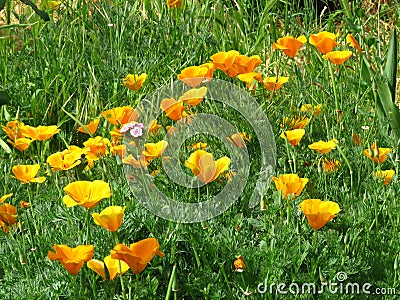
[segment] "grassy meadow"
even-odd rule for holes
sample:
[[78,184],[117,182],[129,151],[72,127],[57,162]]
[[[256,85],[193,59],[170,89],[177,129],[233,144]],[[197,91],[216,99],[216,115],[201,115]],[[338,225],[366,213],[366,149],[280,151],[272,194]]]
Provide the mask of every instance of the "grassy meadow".
[[[0,299],[282,299],[395,299],[400,292],[400,194],[399,169],[400,125],[398,67],[399,4],[395,1],[336,1],[335,10],[321,10],[311,1],[189,0],[43,1],[36,5],[51,18],[47,23],[23,2],[6,0],[0,19],[0,261]],[[231,147],[246,146],[249,156],[249,174],[239,198],[224,213],[203,222],[189,223],[174,222],[155,215],[144,207],[130,189],[136,177],[124,171],[124,164],[140,170],[147,169],[153,184],[170,197],[182,202],[200,202],[220,193],[236,176],[233,158],[224,142],[208,133],[200,133],[187,139],[180,148],[178,158],[184,173],[205,183],[201,188],[184,188],[170,179],[164,169],[162,153],[167,145],[158,143],[174,133],[167,130],[181,118],[187,123],[199,113],[215,114],[232,124],[242,136]],[[145,135],[137,139],[145,148],[123,144],[124,126],[137,129],[145,112],[138,108],[148,95],[179,80],[200,94],[200,85],[191,85],[190,77],[201,77],[201,86],[209,87],[207,80],[225,80],[256,100],[259,109],[268,119],[274,136],[271,147],[276,153],[273,177],[263,188],[263,194],[254,208],[249,208],[250,199],[261,175],[262,140],[247,118],[227,105],[214,103],[204,93],[197,104],[192,103],[193,96],[166,107],[154,126],[142,128]],[[95,216],[111,205],[116,211],[109,217]],[[138,156],[128,161],[122,149],[135,150]],[[301,292],[301,284],[315,285],[317,292]],[[104,268],[101,261],[111,253],[113,263]],[[347,283],[360,285],[359,293],[348,289]],[[288,44],[278,40],[288,36],[296,38]],[[324,200],[319,208],[307,199]],[[340,51],[337,57],[330,58],[331,51]],[[329,291],[326,287],[333,283],[337,289]],[[104,229],[103,222],[117,227]],[[131,109],[140,114],[136,119]]]

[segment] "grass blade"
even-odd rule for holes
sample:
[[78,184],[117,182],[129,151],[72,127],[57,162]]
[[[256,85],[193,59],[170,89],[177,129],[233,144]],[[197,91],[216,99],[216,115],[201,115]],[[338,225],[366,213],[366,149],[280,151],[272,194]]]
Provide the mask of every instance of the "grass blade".
[[392,98],[392,101],[395,102],[396,84],[397,62],[398,64],[397,55],[397,45],[398,41],[397,38],[396,29],[394,29],[390,39],[389,41],[387,57],[385,65],[384,74],[385,78],[388,80],[388,84]]

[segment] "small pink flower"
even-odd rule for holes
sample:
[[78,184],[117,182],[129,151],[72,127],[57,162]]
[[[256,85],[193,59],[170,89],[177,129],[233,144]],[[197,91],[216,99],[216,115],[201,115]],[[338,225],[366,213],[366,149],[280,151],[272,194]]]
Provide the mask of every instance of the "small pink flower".
[[129,131],[132,136],[135,137],[139,137],[143,135],[143,130],[144,126],[142,123],[132,122],[130,123],[124,124],[120,130],[120,133],[124,133],[128,131]]

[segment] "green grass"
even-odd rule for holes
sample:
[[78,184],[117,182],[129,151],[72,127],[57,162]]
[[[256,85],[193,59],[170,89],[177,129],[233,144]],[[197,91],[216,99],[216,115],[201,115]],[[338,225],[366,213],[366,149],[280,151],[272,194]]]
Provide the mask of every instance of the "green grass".
[[[99,299],[124,299],[119,279],[105,281],[85,265],[75,279],[58,263],[47,259],[47,253],[54,244],[80,245],[86,238],[86,213],[81,207],[67,208],[62,202],[65,185],[79,179],[101,179],[110,183],[112,195],[92,210],[98,212],[110,205],[127,206],[118,238],[121,243],[130,244],[150,236],[158,239],[164,258],[155,257],[138,278],[129,270],[123,277],[127,299],[165,299],[167,295],[175,299],[243,299],[245,291],[253,291],[253,299],[281,299],[280,295],[257,293],[257,286],[267,278],[269,283],[314,283],[318,286],[325,281],[338,282],[334,275],[344,271],[349,278],[344,282],[371,283],[370,291],[380,288],[400,290],[398,262],[400,254],[400,194],[398,175],[386,187],[372,175],[378,168],[398,170],[398,143],[387,122],[378,117],[372,84],[362,76],[362,54],[371,64],[375,80],[380,82],[386,59],[390,34],[398,26],[399,6],[382,4],[373,14],[366,13],[367,4],[357,0],[350,8],[350,19],[342,9],[320,19],[308,0],[303,8],[289,1],[277,1],[270,7],[263,1],[225,1],[203,0],[185,1],[182,9],[169,10],[163,1],[112,1],[64,3],[53,21],[45,23],[28,12],[19,16],[21,24],[33,25],[0,27],[0,90],[6,90],[11,97],[11,103],[0,108],[0,125],[16,118],[31,126],[58,125],[62,131],[49,141],[33,143],[24,154],[15,149],[9,155],[0,147],[0,195],[15,194],[5,202],[18,206],[21,200],[31,202],[33,207],[18,211],[19,228],[10,229],[9,235],[0,231],[0,299]],[[276,139],[277,155],[275,176],[293,172],[295,159],[297,175],[310,179],[302,194],[293,201],[284,200],[271,181],[264,198],[266,210],[248,208],[248,202],[258,178],[260,146],[248,123],[234,111],[222,106],[219,115],[253,136],[247,146],[251,160],[250,176],[241,197],[224,214],[203,223],[187,224],[174,223],[153,215],[132,197],[121,164],[111,155],[103,158],[88,172],[81,165],[73,170],[51,173],[43,184],[23,185],[12,176],[11,167],[20,164],[41,163],[41,174],[46,173],[46,157],[71,145],[81,146],[88,136],[76,131],[78,124],[66,112],[85,124],[107,109],[125,105],[135,106],[158,88],[171,83],[185,67],[209,62],[212,54],[233,49],[247,55],[259,55],[263,61],[259,69],[265,76],[289,76],[291,80],[278,91],[270,92],[258,87],[254,96],[269,119]],[[289,59],[280,52],[272,50],[272,43],[284,35],[309,35],[324,30],[340,33],[338,40],[344,46],[346,34],[351,33],[359,40],[364,54],[355,52],[349,61],[329,72],[329,64],[312,45],[307,43],[295,60]],[[289,148],[289,158],[285,141],[280,138],[282,118],[301,114],[298,109],[305,103],[322,104],[322,114],[312,118],[299,145]],[[299,208],[299,203],[308,197],[338,202],[341,210],[336,218],[315,234]],[[161,172],[154,182],[164,191],[183,201],[196,201],[219,193],[226,183],[212,182],[198,192],[176,186]],[[323,173],[318,164],[319,155],[307,148],[310,143],[334,138],[339,141],[341,152],[334,150],[327,155],[342,162],[339,170],[331,174]],[[90,243],[95,246],[95,259],[103,259],[115,245],[112,234],[90,221]],[[387,160],[378,167],[361,153],[376,140],[380,146],[394,149]],[[147,81],[139,91],[131,91],[120,85],[127,73],[148,73]],[[229,154],[216,139],[204,136],[216,158]],[[216,70],[213,77],[232,82],[245,90],[245,84]],[[247,265],[243,273],[235,272],[233,263],[239,254]],[[192,152],[185,147],[200,140],[192,138],[179,151],[183,162]],[[98,134],[109,138],[110,125],[102,118]],[[377,299],[376,295],[341,295],[340,299]],[[362,135],[362,146],[353,144],[353,133]],[[314,298],[337,299],[337,295],[324,293]],[[150,170],[163,167],[159,159],[151,164]],[[309,294],[298,294],[295,299],[311,299]],[[199,112],[208,111],[208,106],[197,107]],[[8,137],[0,130],[0,138],[6,141]],[[332,82],[336,85],[336,104]],[[387,294],[381,299],[395,299]],[[341,110],[340,123],[336,109]],[[165,125],[172,123],[161,118]],[[172,290],[167,289],[171,280]]]

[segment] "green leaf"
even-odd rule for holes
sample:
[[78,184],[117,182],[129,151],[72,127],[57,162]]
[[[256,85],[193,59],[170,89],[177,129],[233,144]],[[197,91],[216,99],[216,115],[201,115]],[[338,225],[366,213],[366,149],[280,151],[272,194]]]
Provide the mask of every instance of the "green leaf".
[[377,83],[377,90],[378,96],[379,101],[382,106],[391,128],[393,131],[397,139],[400,140],[400,112],[398,108],[392,100],[391,92],[388,84],[385,80],[381,82]]
[[6,2],[6,0],[0,0],[0,11],[4,9]]
[[10,97],[7,92],[3,91],[0,91],[0,106],[9,104],[10,102]]
[[34,3],[29,0],[21,0],[21,2],[31,7],[35,12],[38,15],[45,21],[50,21],[50,19],[49,15],[45,12],[39,9],[38,8]]
[[7,154],[10,154],[11,152],[11,150],[9,146],[0,138],[0,144],[1,148],[3,148]]
[[397,62],[398,64],[397,55],[397,45],[398,41],[397,38],[396,29],[394,29],[390,39],[389,42],[386,62],[385,64],[384,75],[388,81],[388,85],[391,93],[393,103],[394,101],[395,103],[396,84]]

